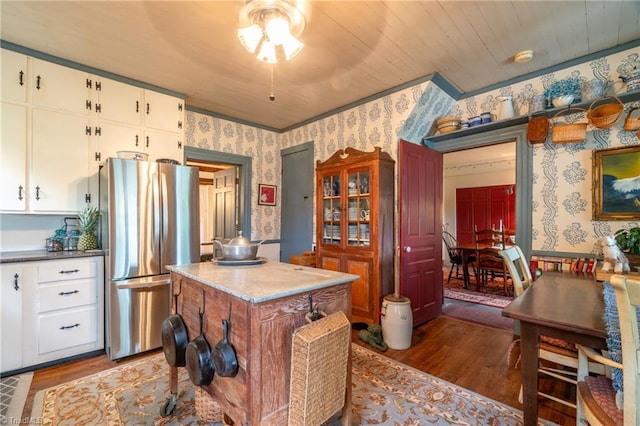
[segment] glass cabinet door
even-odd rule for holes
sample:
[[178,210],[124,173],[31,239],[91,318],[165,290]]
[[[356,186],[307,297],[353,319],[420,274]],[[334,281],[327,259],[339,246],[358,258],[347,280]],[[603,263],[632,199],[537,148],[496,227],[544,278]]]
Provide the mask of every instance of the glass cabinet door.
[[349,172],[347,176],[347,245],[352,246],[370,246],[370,205],[369,182],[369,170]]
[[328,244],[340,244],[341,240],[341,218],[340,195],[340,175],[325,176],[323,179],[323,206],[323,220],[322,224],[323,230],[323,243]]

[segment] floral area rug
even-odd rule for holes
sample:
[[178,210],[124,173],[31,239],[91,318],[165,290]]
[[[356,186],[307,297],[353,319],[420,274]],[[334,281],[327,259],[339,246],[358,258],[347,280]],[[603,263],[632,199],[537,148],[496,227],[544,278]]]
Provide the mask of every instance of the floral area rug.
[[479,292],[475,290],[475,277],[471,276],[469,288],[465,289],[463,285],[463,280],[452,277],[448,284],[447,279],[449,271],[443,269],[443,275],[444,297],[446,298],[481,304],[501,308],[506,307],[513,299],[513,297],[505,295],[502,278],[497,277],[489,281],[487,285],[482,287]]
[[[522,415],[520,411],[394,361],[353,343],[352,362],[352,395],[354,420],[363,425],[391,424],[396,425],[449,425],[454,424],[477,425],[522,425]],[[178,401],[174,412],[168,417],[161,417],[159,413],[164,402],[168,396],[168,369],[162,353],[90,376],[41,391],[36,396],[32,416],[41,420],[43,425],[191,425],[206,424],[195,415],[194,392],[185,370],[181,367]],[[542,425],[552,424],[542,421]]]

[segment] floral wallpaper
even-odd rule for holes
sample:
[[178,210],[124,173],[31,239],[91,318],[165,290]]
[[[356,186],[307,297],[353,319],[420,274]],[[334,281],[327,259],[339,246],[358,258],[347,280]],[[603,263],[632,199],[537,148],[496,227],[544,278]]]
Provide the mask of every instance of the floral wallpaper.
[[[185,113],[185,145],[252,157],[252,239],[280,239],[280,199],[275,206],[257,205],[257,183],[265,183],[280,186],[280,150],[314,140],[314,163],[328,158],[339,149],[351,147],[364,151],[372,151],[374,147],[379,146],[396,160],[398,135],[404,134],[405,139],[418,144],[433,121],[442,114],[443,108],[450,108],[454,101],[432,82],[426,82],[336,114],[282,134],[272,132],[190,111]],[[414,114],[421,118],[409,120]]]
[[[619,120],[612,128],[602,130],[589,125],[584,142],[559,144],[553,143],[550,136],[543,145],[534,145],[532,220],[532,250],[544,252],[599,253],[598,239],[633,224],[626,221],[592,221],[592,151],[640,144],[640,140],[634,133],[622,130],[624,118],[632,107],[640,106],[640,101],[626,104]],[[485,111],[491,112],[495,118],[499,113],[498,96],[512,96],[515,115],[528,115],[530,102],[538,95],[542,95],[549,86],[555,82],[570,77],[586,82],[595,78],[610,81],[607,94],[625,93],[626,88],[619,76],[626,75],[635,68],[640,68],[640,48],[636,47],[564,69],[458,101],[450,113],[464,120]],[[555,118],[550,117],[552,122],[587,122],[584,114],[564,114]]]
[[[418,144],[429,131],[435,119],[449,113],[465,119],[489,110],[496,118],[499,112],[499,96],[512,96],[515,115],[528,114],[530,101],[537,95],[541,95],[553,82],[569,77],[576,77],[584,81],[596,78],[610,80],[609,93],[623,93],[626,89],[619,77],[640,64],[640,47],[630,49],[484,93],[455,102],[433,82],[425,82],[382,97],[282,134],[272,132],[190,111],[186,113],[185,139],[187,145],[253,157],[252,196],[252,239],[280,239],[279,200],[275,207],[257,205],[257,182],[281,186],[279,173],[281,149],[312,141],[315,147],[314,160],[325,160],[337,150],[348,146],[367,151],[378,145],[397,160],[397,141],[401,138]],[[597,252],[597,239],[630,224],[624,221],[592,221],[591,216],[592,203],[591,188],[591,156],[593,150],[640,144],[634,133],[622,131],[622,124],[629,109],[640,102],[625,104],[622,118],[613,128],[601,130],[588,126],[586,141],[580,143],[554,144],[549,138],[545,143],[534,147],[533,184],[533,251],[587,253]],[[583,115],[564,115],[562,120],[586,120]]]

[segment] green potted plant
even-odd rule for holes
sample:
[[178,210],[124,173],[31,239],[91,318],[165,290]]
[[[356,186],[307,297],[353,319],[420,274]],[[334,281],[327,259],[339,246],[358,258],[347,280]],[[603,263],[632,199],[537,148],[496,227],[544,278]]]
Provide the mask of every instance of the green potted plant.
[[640,226],[636,226],[625,229],[620,229],[613,234],[619,247],[626,255],[629,260],[630,265],[633,271],[635,266],[640,266]]

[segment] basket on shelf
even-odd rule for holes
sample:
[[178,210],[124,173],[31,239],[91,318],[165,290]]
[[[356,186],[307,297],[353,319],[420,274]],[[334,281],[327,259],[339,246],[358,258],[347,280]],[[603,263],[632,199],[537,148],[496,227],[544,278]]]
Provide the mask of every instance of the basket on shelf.
[[203,421],[208,423],[219,422],[223,420],[223,415],[217,402],[200,386],[195,386],[195,395],[194,399],[196,415]]
[[547,138],[549,130],[549,121],[545,112],[543,114],[531,117],[528,123],[527,132],[527,137],[528,141],[532,144],[540,144],[545,142]]
[[[616,96],[609,96],[607,97],[600,98],[593,101],[587,113],[587,118],[592,125],[599,129],[605,129],[614,125],[619,119],[623,110],[623,104]],[[606,101],[607,99],[611,99],[615,101],[614,103],[605,103],[594,107],[595,104],[602,101]]]
[[553,118],[554,120],[564,113],[572,113],[585,112],[586,110],[582,108],[570,108],[559,110],[552,118],[552,141],[555,143],[563,143],[580,142],[584,140],[586,136],[586,130],[588,123],[584,122],[574,123],[561,123],[553,122]]
[[630,109],[628,113],[624,123],[623,128],[626,131],[636,131],[640,130],[640,116],[634,117],[631,116],[632,112],[636,111],[640,111],[640,107],[635,107]]

